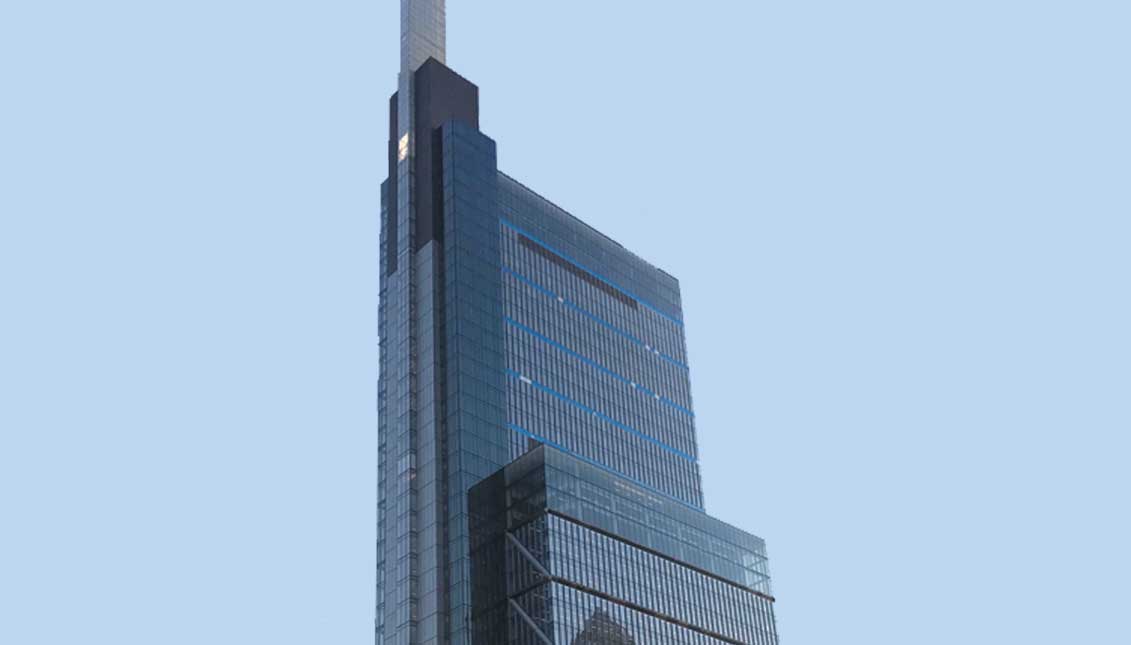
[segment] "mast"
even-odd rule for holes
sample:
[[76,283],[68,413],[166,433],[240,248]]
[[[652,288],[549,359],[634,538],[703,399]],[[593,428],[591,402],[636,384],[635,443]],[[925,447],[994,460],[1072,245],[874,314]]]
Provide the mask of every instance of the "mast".
[[431,56],[441,63],[445,63],[446,33],[445,0],[401,0],[401,74],[413,72]]
[[[446,45],[446,0],[401,0],[401,69],[398,77],[397,110],[397,193],[408,208],[398,208],[398,217],[405,226],[398,226],[398,230],[406,239],[412,226],[413,215],[411,171],[411,165],[416,136],[414,132],[415,92],[413,85],[414,72],[431,57],[441,63],[445,63]],[[398,254],[410,246],[397,239],[395,248]]]

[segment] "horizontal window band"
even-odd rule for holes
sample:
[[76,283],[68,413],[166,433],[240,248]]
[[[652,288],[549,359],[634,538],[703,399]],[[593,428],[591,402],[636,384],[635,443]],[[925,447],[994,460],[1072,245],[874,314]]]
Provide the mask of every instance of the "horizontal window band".
[[647,616],[655,620],[664,622],[705,637],[731,645],[747,645],[741,641],[729,637],[722,634],[630,601],[570,579],[559,576],[544,577],[536,584],[520,593],[510,597],[508,601],[513,603],[521,609],[516,600],[529,591],[548,584],[557,584],[585,595],[594,597],[627,610]]
[[689,366],[680,361],[665,354],[628,332],[608,322],[571,301],[546,288],[508,267],[502,266],[503,272],[513,277],[546,296],[557,301],[574,310],[641,347],[645,349],[648,353],[685,370],[689,370]]
[[690,410],[669,399],[658,394],[632,380],[617,373],[576,352],[533,329],[508,317],[503,318],[507,323],[564,352],[576,358],[586,364],[630,386],[650,398],[660,402],[681,412],[694,419],[694,413]]
[[558,398],[620,429],[652,443],[686,460],[697,463],[697,458],[627,425],[617,421],[598,411],[528,377],[513,370],[507,369],[503,371],[509,376],[535,388]]
[[[622,536],[604,529],[568,514],[548,507],[545,514],[554,516],[583,528],[599,534],[687,569],[770,602],[777,602],[775,597],[702,568],[696,565],[676,558],[650,547],[642,545]],[[734,563],[744,570],[757,576],[764,582],[769,581],[769,576],[757,571],[752,570],[740,564]],[[767,558],[761,557],[759,562],[766,562]]]
[[653,312],[680,327],[684,326],[683,321],[666,313],[608,279],[578,262],[568,255],[561,252],[532,235],[504,218],[500,218],[500,223],[561,258],[629,297]]
[[561,451],[583,462],[631,483],[644,489],[664,497],[700,513],[706,513],[705,509],[682,500],[669,493],[665,492],[589,458],[579,454],[557,443],[540,436],[512,423],[506,423],[507,428],[522,435]]
[[580,280],[603,292],[627,306],[634,309],[638,308],[639,304],[636,300],[617,288],[612,287],[608,282],[599,279],[592,274],[580,268],[573,263],[529,238],[525,234],[517,233],[518,239],[520,244],[532,252],[558,266]]

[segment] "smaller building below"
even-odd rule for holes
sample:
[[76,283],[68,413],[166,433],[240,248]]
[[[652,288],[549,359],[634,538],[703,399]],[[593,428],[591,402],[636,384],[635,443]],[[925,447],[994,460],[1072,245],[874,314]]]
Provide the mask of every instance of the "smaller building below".
[[474,645],[778,645],[764,541],[679,502],[656,493],[553,448],[541,445],[475,486],[470,494]]

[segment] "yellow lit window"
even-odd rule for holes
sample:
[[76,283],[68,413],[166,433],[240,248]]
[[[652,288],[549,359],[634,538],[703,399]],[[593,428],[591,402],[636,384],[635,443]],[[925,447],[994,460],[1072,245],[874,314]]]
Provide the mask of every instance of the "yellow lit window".
[[398,161],[402,161],[406,159],[409,149],[409,135],[407,132],[400,140],[398,146]]

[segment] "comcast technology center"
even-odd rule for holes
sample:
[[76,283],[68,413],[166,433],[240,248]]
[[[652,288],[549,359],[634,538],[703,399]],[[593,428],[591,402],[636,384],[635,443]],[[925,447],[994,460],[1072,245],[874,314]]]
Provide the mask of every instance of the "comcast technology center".
[[402,0],[402,66],[398,90],[390,102],[389,179],[382,184],[380,334],[377,641],[378,645],[541,643],[776,643],[772,600],[763,541],[705,515],[678,281],[498,170],[495,142],[479,130],[478,88],[443,64],[444,0]]

